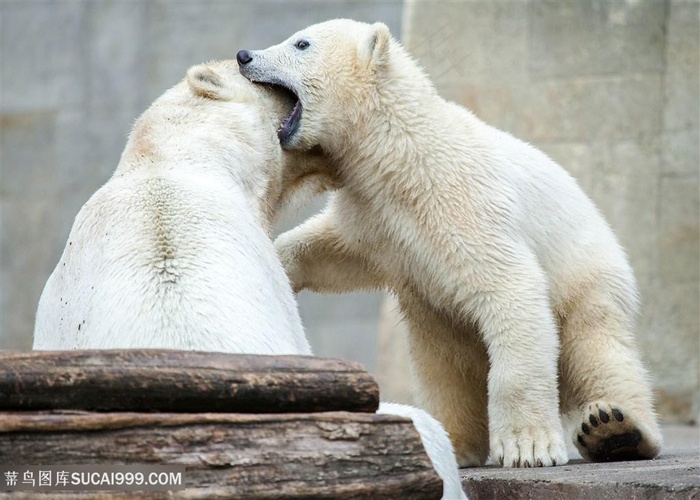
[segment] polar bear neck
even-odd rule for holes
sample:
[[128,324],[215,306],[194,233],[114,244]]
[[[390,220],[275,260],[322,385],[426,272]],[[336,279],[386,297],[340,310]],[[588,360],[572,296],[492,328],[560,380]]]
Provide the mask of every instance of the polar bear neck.
[[[392,41],[389,62],[366,97],[353,110],[352,116],[340,137],[336,137],[332,148],[327,149],[337,162],[343,183],[360,181],[364,172],[372,171],[376,173],[402,165],[415,165],[425,163],[425,153],[441,141],[441,135],[431,115],[436,108],[444,107],[447,103],[438,93],[426,74],[398,42]],[[381,145],[390,145],[389,149]]]
[[200,106],[183,105],[175,99],[165,99],[175,88],[157,101],[138,118],[131,132],[117,169],[117,173],[125,173],[135,168],[143,169],[164,170],[186,169],[194,167],[201,169],[203,174],[212,169],[217,170],[224,168],[229,171],[228,164],[242,156],[241,147],[235,147],[231,135],[239,140],[242,126],[232,123],[225,113],[218,113],[214,105]]
[[[274,129],[266,131],[251,125],[262,123],[258,115],[260,108],[254,103],[219,103],[193,96],[188,92],[185,84],[180,84],[167,92],[139,117],[134,126],[113,177],[136,175],[163,178],[210,178],[233,189],[243,192],[263,227],[270,227],[269,210],[266,200],[270,182],[275,173],[267,171],[277,163],[269,160],[282,152],[262,150],[259,144],[270,144],[270,148],[274,148],[274,143],[265,135],[274,136]],[[194,99],[202,102],[192,105]]]

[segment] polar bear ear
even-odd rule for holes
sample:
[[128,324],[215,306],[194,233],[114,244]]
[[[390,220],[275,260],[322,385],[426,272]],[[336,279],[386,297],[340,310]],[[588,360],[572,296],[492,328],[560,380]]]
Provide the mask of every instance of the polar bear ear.
[[203,64],[191,67],[187,72],[187,81],[190,87],[195,94],[205,98],[220,100],[225,100],[227,97],[227,91],[225,83],[225,79],[209,66]]
[[362,40],[359,49],[360,57],[366,62],[368,66],[372,66],[381,67],[387,62],[391,36],[389,28],[384,24],[379,22],[371,25],[369,30],[369,34]]

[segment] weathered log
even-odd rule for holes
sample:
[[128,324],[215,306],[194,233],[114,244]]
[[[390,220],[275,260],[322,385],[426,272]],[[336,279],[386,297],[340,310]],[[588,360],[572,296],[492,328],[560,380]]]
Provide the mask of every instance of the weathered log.
[[[180,464],[186,466],[185,482],[188,489],[166,493],[148,492],[147,498],[272,498],[441,498],[442,482],[433,469],[415,429],[409,420],[394,416],[343,412],[294,414],[234,414],[218,413],[196,414],[168,413],[58,413],[0,412],[0,463],[55,464]],[[50,497],[103,497],[111,492],[53,492]]]
[[378,406],[379,392],[377,384],[358,362],[299,356],[262,356],[163,350],[96,350],[87,351],[0,352],[0,410],[31,410],[64,409],[127,411],[212,412],[261,413],[294,412],[347,411],[375,412]]

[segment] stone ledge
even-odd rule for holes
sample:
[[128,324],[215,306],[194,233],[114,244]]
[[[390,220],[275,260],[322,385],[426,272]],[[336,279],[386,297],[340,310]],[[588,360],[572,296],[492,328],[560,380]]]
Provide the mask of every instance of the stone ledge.
[[577,457],[564,466],[547,468],[517,469],[507,469],[491,466],[461,470],[462,485],[470,500],[499,499],[515,500],[520,499],[574,500],[647,500],[686,499],[700,500],[700,445],[697,427],[673,426],[664,429],[666,443],[661,457],[655,460],[643,461],[600,463],[588,463]]

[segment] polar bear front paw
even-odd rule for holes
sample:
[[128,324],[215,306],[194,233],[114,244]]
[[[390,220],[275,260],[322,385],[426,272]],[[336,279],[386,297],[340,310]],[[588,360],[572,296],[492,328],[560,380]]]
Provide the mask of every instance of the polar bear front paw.
[[491,439],[491,459],[505,467],[543,467],[567,464],[568,460],[563,431],[560,424],[552,428],[542,428],[534,427],[523,429],[519,431],[508,431],[495,434]]
[[622,408],[619,404],[602,401],[589,404],[584,410],[581,425],[577,428],[576,444],[583,457],[595,462],[636,460],[654,458],[658,453],[660,446],[660,436],[653,437],[651,432],[644,432],[643,427],[636,420],[633,413]]
[[297,242],[289,232],[278,236],[274,243],[275,249],[289,279],[294,293],[297,293],[303,289],[303,275],[298,260],[298,255],[299,251]]

